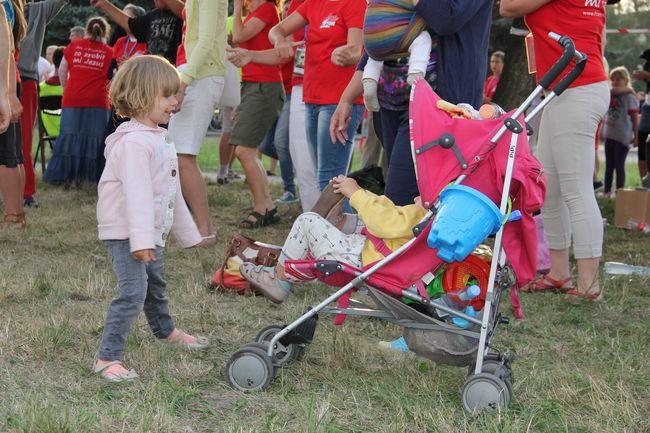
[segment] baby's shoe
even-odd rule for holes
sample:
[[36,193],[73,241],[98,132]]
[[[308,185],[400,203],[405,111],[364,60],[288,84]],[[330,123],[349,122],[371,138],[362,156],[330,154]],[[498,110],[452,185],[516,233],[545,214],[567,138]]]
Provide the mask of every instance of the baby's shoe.
[[372,112],[378,112],[380,107],[377,95],[378,82],[371,78],[365,78],[362,80],[363,90],[364,102],[367,109]]
[[398,351],[403,352],[409,352],[409,348],[403,336],[390,342],[384,341],[380,341],[378,344],[379,347],[383,349]]
[[274,303],[279,304],[283,302],[290,292],[291,286],[289,282],[277,278],[275,267],[266,267],[261,265],[257,266],[249,262],[245,262],[240,267],[240,274],[266,297]]

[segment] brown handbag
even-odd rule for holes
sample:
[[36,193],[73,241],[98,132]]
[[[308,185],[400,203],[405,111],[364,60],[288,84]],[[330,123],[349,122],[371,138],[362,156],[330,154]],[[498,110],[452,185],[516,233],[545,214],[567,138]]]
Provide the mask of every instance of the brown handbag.
[[245,296],[251,296],[260,294],[258,290],[240,275],[239,266],[245,262],[249,262],[258,265],[268,266],[272,267],[276,265],[281,252],[281,247],[259,242],[239,233],[235,233],[229,241],[225,259],[222,265],[216,272],[213,278],[213,284],[217,291],[228,293],[236,293]]

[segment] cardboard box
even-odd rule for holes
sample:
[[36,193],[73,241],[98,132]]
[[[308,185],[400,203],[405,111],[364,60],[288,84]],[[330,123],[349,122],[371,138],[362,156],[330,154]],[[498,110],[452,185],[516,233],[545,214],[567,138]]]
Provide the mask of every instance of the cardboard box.
[[638,190],[624,189],[616,191],[615,225],[619,227],[628,228],[628,223],[631,219],[635,221],[650,224],[650,190]]

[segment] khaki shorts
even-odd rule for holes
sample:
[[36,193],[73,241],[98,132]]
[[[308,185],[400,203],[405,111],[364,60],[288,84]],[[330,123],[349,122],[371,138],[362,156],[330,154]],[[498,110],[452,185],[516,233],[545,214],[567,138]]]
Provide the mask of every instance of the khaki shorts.
[[285,97],[282,83],[252,82],[242,82],[241,89],[241,102],[236,111],[235,123],[230,140],[230,145],[240,145],[245,147],[256,148],[260,145],[267,132],[271,128],[281,112]]

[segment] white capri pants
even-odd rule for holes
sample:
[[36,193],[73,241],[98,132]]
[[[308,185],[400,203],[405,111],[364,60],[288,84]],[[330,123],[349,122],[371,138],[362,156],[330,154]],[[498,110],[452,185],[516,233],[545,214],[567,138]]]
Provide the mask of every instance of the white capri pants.
[[209,126],[224,89],[224,76],[210,76],[201,79],[195,80],[187,87],[180,111],[172,116],[169,123],[169,132],[175,145],[178,154],[198,155]]
[[595,135],[599,121],[605,114],[609,105],[610,94],[607,82],[604,81],[568,89],[548,104],[543,112],[539,129],[538,154],[546,175],[546,198],[542,211],[542,215],[550,250],[563,250],[569,248],[573,237],[574,256],[578,259],[602,257],[603,229],[602,217],[595,198],[592,181],[595,157]]
[[311,210],[320,196],[320,192],[316,179],[316,175],[315,164],[313,160],[311,151],[307,140],[306,127],[305,105],[302,99],[303,93],[303,89],[302,85],[292,86],[290,106],[289,125],[289,149],[294,168],[296,180],[298,184],[300,199],[303,211],[306,212]]

